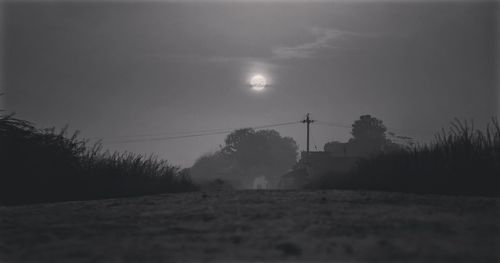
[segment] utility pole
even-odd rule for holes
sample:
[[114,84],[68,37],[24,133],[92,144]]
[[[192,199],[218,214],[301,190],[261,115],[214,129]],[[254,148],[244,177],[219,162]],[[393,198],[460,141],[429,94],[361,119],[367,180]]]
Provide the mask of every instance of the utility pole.
[[302,119],[302,123],[306,123],[307,129],[307,135],[306,152],[306,156],[309,157],[309,152],[310,152],[309,148],[310,142],[309,144],[310,138],[310,124],[316,121],[311,119],[310,118],[309,113],[307,113],[306,117],[303,121]]

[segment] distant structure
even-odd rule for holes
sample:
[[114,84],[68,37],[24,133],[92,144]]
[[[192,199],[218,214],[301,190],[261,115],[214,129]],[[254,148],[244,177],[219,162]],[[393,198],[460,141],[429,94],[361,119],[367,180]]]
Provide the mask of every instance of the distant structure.
[[359,159],[373,155],[382,152],[387,152],[398,149],[398,145],[387,139],[385,133],[387,129],[380,120],[370,115],[362,115],[359,120],[356,120],[352,126],[352,133],[353,137],[347,142],[341,142],[335,141],[326,143],[324,147],[324,151],[310,151],[309,145],[310,129],[310,125],[317,121],[310,118],[310,114],[308,112],[305,118],[301,122],[306,124],[306,151],[301,152],[301,157],[299,161],[291,171],[281,176],[278,187],[286,189],[297,188],[305,184],[311,179],[331,173],[345,173],[354,168]]
[[305,119],[300,122],[307,124],[306,125],[306,151],[301,151],[301,157],[299,161],[292,171],[282,175],[278,184],[278,188],[287,189],[297,188],[305,183],[312,178],[323,175],[329,172],[347,172],[355,165],[358,159],[362,156],[362,150],[352,146],[354,144],[336,142],[325,147],[325,151],[310,151],[310,124],[316,122],[316,120],[311,119],[309,113],[307,113]]
[[[347,172],[355,166],[357,162],[362,156],[358,155],[348,154],[349,150],[347,146],[343,145],[345,149],[334,149],[337,151],[305,151],[301,152],[301,158],[294,169],[281,177],[278,187],[284,189],[295,189],[302,185],[312,178],[321,176],[330,172],[336,172],[343,173]],[[356,151],[352,151],[352,153],[357,153]]]
[[341,142],[332,142],[325,144],[324,148],[324,152],[327,152],[330,156],[337,157],[357,157],[355,158],[363,157],[367,157],[369,156],[378,150],[380,146],[376,145],[374,146],[369,144],[365,142],[358,142],[351,140],[348,142],[343,143]]

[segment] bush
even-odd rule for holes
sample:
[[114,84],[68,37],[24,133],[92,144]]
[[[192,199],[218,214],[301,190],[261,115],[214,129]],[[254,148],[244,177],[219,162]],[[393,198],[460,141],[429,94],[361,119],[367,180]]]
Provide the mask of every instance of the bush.
[[191,182],[187,173],[153,156],[146,157],[129,153],[103,153],[101,143],[96,143],[90,148],[87,141],[79,139],[77,131],[71,136],[67,136],[67,127],[56,133],[54,128],[42,130],[37,129],[29,122],[17,119],[9,115],[0,118],[0,204],[22,204],[26,203],[92,199],[142,195],[169,192],[191,191],[196,188]]
[[457,120],[453,123],[448,131],[444,130],[436,136],[434,141],[427,145],[420,145],[363,159],[358,163],[357,167],[347,174],[328,174],[314,181],[306,187],[311,188],[330,188],[380,190],[425,193],[500,196],[500,127],[497,120],[493,119],[484,132],[478,130],[471,124]]

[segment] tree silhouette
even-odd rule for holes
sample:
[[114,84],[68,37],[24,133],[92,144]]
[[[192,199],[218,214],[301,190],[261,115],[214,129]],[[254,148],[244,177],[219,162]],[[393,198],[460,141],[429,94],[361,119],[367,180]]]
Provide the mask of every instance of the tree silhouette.
[[352,128],[351,133],[354,137],[348,141],[362,153],[371,154],[383,151],[385,146],[392,145],[392,142],[386,138],[386,133],[387,129],[382,121],[370,115],[362,115],[359,120],[357,120],[352,124]]
[[362,115],[359,120],[356,120],[352,126],[351,134],[353,135],[353,140],[360,141],[379,141],[383,142],[387,139],[385,133],[387,129],[382,121],[370,115]]
[[365,156],[378,153],[382,151],[387,152],[396,150],[401,147],[386,138],[386,133],[387,129],[382,121],[370,115],[363,115],[353,123],[351,133],[353,137],[347,143],[343,143],[335,141],[326,143],[324,146],[324,150],[338,155]]
[[295,164],[297,156],[298,148],[295,141],[289,137],[282,137],[277,131],[271,130],[264,130],[256,131],[250,128],[246,128],[237,130],[228,135],[225,140],[225,144],[220,151],[208,156],[205,156],[196,161],[192,168],[192,172],[193,178],[200,179],[215,179],[213,175],[220,175],[219,178],[232,180],[239,179],[243,188],[248,187],[255,177],[260,176],[265,176],[272,184],[276,183],[280,175],[286,172]]

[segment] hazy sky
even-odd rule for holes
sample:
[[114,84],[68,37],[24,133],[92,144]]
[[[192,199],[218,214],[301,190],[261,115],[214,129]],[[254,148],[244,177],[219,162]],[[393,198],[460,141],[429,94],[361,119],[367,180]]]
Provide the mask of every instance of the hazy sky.
[[[493,2],[373,2],[369,3],[323,2],[310,3],[298,1],[229,3],[225,2],[143,2],[139,3],[38,1],[22,3],[12,1],[3,5],[2,47],[3,51],[2,91],[6,93],[3,107],[42,127],[70,125],[70,129],[82,131],[82,137],[121,140],[131,135],[156,134],[175,136],[191,131],[263,125],[300,120],[308,112],[316,119],[348,126],[362,114],[373,114],[397,133],[425,140],[456,117],[463,119],[474,119],[479,126],[498,113],[498,38],[499,34],[498,5]],[[113,144],[105,144],[107,148],[143,153],[155,153],[177,165],[190,166],[201,154],[216,150],[223,141],[225,134],[171,140]],[[312,144],[321,149],[326,141],[349,139],[349,129],[318,124],[312,127]],[[292,136],[303,149],[305,145],[305,126],[298,124],[275,128],[284,135]],[[256,73],[263,74],[272,84],[262,93],[253,93],[248,84],[249,78]]]

